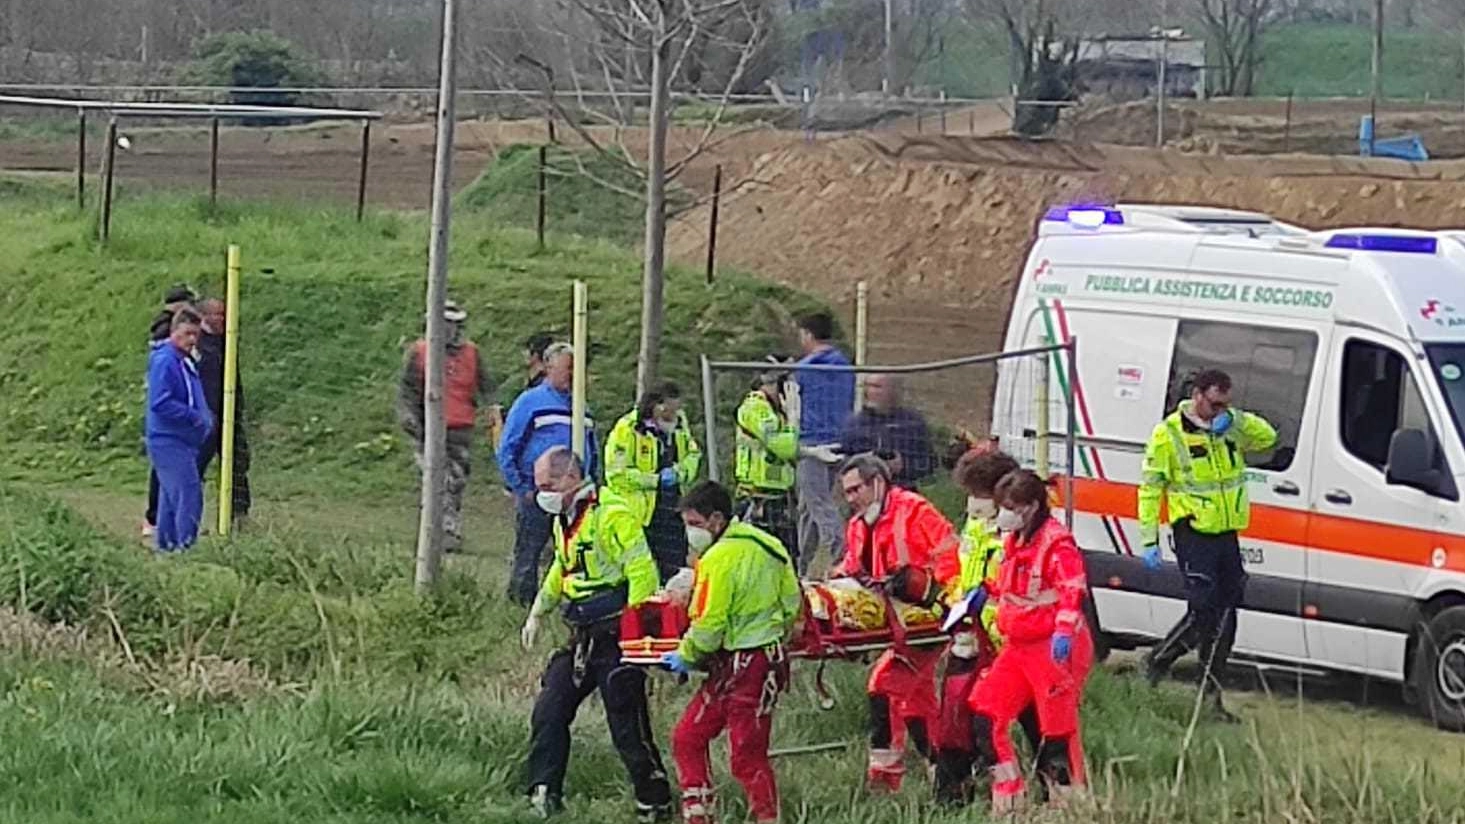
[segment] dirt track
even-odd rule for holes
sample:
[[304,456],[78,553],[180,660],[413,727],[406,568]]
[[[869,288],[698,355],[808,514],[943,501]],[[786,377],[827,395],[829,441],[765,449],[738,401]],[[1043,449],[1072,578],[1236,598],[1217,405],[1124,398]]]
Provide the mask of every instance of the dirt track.
[[[259,197],[292,200],[355,200],[360,160],[360,133],[355,126],[330,125],[319,127],[260,129],[232,127],[221,132],[220,196]],[[373,128],[368,198],[372,205],[408,209],[428,209],[433,171],[434,130],[431,124],[387,124]],[[122,183],[207,192],[209,151],[207,131],[199,128],[128,129],[132,150],[118,153],[117,174]],[[727,181],[741,180],[759,155],[799,139],[797,134],[760,128],[715,135],[705,151],[686,169],[681,182],[697,191],[710,189],[714,166],[723,162]],[[465,121],[457,127],[453,179],[457,189],[472,183],[499,149],[513,143],[542,143],[547,133],[542,121],[487,122]],[[33,172],[73,173],[76,161],[75,146],[67,141],[0,142],[0,169]],[[634,157],[645,158],[645,134],[639,129],[620,134],[608,128],[593,128],[588,133],[610,151],[628,150]],[[701,130],[677,127],[670,136],[671,160],[677,161],[698,144]],[[101,138],[89,140],[88,169],[99,169]],[[584,144],[579,135],[562,130],[559,138],[570,144]]]

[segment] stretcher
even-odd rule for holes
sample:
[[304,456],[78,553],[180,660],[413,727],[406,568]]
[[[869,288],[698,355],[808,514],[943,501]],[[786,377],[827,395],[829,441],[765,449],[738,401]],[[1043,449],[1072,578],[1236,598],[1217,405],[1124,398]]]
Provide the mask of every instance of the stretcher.
[[[822,583],[809,582],[803,586],[804,598],[800,622],[785,650],[788,657],[821,661],[854,659],[892,649],[940,646],[949,642],[951,636],[943,630],[940,611],[919,609],[895,600],[877,590],[866,590],[870,598],[877,599],[878,613],[864,615],[861,620],[849,620],[836,602],[840,591],[849,588],[836,586],[836,582]],[[677,649],[689,623],[685,608],[667,595],[659,595],[622,614],[620,643],[623,663],[652,667],[659,664],[662,656]],[[866,599],[858,605],[869,608]]]

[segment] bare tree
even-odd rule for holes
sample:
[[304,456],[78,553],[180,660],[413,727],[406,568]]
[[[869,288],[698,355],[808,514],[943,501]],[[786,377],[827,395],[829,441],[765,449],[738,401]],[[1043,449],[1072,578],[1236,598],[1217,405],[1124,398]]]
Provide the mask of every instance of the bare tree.
[[1195,0],[1195,9],[1206,30],[1208,43],[1215,56],[1212,61],[1219,63],[1219,73],[1215,93],[1224,96],[1250,96],[1254,92],[1258,68],[1261,62],[1261,38],[1268,26],[1273,22],[1278,0]]
[[[535,72],[543,105],[597,153],[621,163],[644,178],[645,219],[642,318],[637,378],[638,394],[657,379],[664,320],[665,240],[668,217],[667,185],[714,143],[714,137],[731,99],[766,40],[772,17],[770,0],[561,0],[564,24],[575,20],[579,47],[559,69],[534,56],[520,53],[514,62]],[[668,159],[668,129],[673,106],[672,81],[684,78],[693,60],[709,64],[713,53],[720,53],[727,67],[717,80],[717,92],[708,92],[709,75],[701,77],[700,97],[709,104],[698,139],[675,160]],[[647,100],[647,150],[642,160],[619,138],[614,146],[607,145],[583,122],[588,119],[620,127],[634,126],[635,100]],[[597,107],[586,103],[595,94],[610,94],[621,104]],[[613,182],[597,178],[599,184],[622,192]],[[567,111],[566,102],[578,103],[578,110]]]
[[1056,104],[1077,99],[1075,65],[1077,60],[1083,15],[1082,0],[967,0],[968,13],[979,20],[995,20],[1002,25],[1008,37],[1011,78],[1020,104],[1014,108],[1013,130],[1020,134],[1035,136],[1049,132],[1057,124],[1059,108]]

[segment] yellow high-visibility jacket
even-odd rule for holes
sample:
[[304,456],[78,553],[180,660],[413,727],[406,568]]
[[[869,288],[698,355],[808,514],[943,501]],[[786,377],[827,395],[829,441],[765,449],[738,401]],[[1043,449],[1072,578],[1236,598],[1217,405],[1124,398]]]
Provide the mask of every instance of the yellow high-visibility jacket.
[[578,602],[624,586],[626,590],[626,607],[637,606],[655,593],[659,585],[659,573],[647,543],[639,513],[622,497],[609,490],[600,489],[582,516],[568,523],[560,516],[553,517],[554,555],[535,603],[538,614],[546,614],[566,602]]
[[1213,534],[1242,531],[1249,525],[1250,507],[1246,486],[1244,453],[1266,451],[1274,446],[1278,436],[1272,425],[1258,415],[1232,408],[1233,425],[1223,434],[1218,436],[1193,424],[1186,415],[1191,403],[1184,400],[1177,410],[1156,426],[1146,448],[1138,497],[1138,510],[1142,545],[1154,546],[1158,540],[1162,501],[1168,508],[1169,521],[1173,524],[1188,520],[1196,533]]
[[[621,495],[641,514],[643,524],[649,523],[660,493],[661,442],[657,433],[643,424],[636,409],[619,419],[607,439],[605,453],[606,483],[609,488]],[[675,467],[680,490],[685,491],[694,483],[701,466],[702,452],[692,433],[684,412],[679,414],[678,424],[672,435],[676,451]]]
[[783,493],[793,488],[798,450],[798,431],[761,391],[755,390],[746,395],[737,412],[735,478],[738,494]]
[[[956,604],[980,587],[987,585],[990,593],[996,581],[1003,556],[1003,542],[996,527],[983,518],[968,516],[961,534],[960,561],[960,573],[948,595],[948,604]],[[1001,636],[996,626],[996,618],[998,603],[997,598],[989,598],[979,616],[980,623],[995,646],[1001,647]]]
[[801,612],[803,596],[792,559],[787,549],[771,534],[735,519],[720,538],[702,554],[696,565],[694,587],[689,613],[691,624],[678,650],[686,661],[695,665],[716,652],[761,649],[787,640]]

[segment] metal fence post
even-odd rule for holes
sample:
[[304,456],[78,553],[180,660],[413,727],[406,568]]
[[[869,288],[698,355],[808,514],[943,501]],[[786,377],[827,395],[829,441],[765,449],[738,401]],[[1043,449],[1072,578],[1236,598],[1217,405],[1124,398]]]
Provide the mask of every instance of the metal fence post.
[[211,206],[216,206],[217,202],[219,171],[219,157],[220,123],[219,117],[210,118],[210,154],[209,177],[209,194]]
[[701,357],[701,367],[704,421],[704,448],[708,470],[708,478],[713,481],[720,481],[720,467],[718,458],[715,419],[716,414],[715,385],[711,362],[704,353]]
[[117,143],[118,123],[117,117],[110,118],[106,136],[106,144],[104,155],[103,187],[99,233],[100,240],[104,243],[109,240],[113,201],[116,147]]
[[543,251],[546,241],[547,207],[547,146],[541,145],[538,150],[537,157],[537,198],[536,229],[538,248]]
[[362,129],[362,141],[358,185],[356,218],[358,222],[363,220],[366,201],[368,179],[371,133],[371,120],[363,120]]
[[85,109],[79,107],[77,111],[78,121],[76,187],[78,209],[85,209],[85,186],[86,144],[87,115]]
[[714,173],[713,191],[710,210],[706,266],[706,284],[713,285],[715,274],[716,249],[722,182],[722,165],[717,163]]

